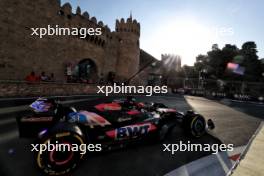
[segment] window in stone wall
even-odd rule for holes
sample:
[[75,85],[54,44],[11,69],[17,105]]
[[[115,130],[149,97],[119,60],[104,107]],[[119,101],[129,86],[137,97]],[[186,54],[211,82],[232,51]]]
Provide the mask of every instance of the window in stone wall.
[[58,15],[63,16],[64,15],[64,11],[60,10],[58,11]]
[[105,43],[105,41],[102,41],[101,46],[104,47]]

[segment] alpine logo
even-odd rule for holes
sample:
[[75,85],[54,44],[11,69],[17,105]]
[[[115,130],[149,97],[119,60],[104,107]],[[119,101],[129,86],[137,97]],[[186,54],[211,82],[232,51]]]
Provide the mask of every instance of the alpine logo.
[[115,130],[108,131],[106,132],[107,136],[111,137],[112,138],[119,140],[130,138],[134,138],[146,135],[148,133],[153,130],[156,130],[156,127],[150,123],[145,123],[147,124],[140,124],[127,126],[115,129]]

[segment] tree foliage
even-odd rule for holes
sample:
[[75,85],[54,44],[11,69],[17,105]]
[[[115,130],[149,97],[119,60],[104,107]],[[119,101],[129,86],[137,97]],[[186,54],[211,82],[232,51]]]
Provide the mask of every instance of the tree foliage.
[[[246,81],[256,81],[263,80],[262,72],[264,72],[263,68],[263,64],[261,62],[258,58],[257,53],[257,47],[255,42],[250,41],[244,43],[240,49],[235,45],[227,44],[220,50],[217,44],[213,44],[211,50],[207,52],[207,55],[199,55],[196,57],[196,61],[193,68],[199,72],[205,69],[207,72],[207,77],[212,78],[228,80],[228,79]],[[227,67],[228,63],[234,63],[238,65],[245,70],[243,74],[239,74],[232,72],[228,71]]]

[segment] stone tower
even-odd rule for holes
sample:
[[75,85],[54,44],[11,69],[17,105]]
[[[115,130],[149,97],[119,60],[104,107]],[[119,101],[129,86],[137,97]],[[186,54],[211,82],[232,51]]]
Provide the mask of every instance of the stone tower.
[[140,48],[139,48],[140,26],[140,25],[137,21],[132,19],[132,15],[130,15],[130,17],[125,21],[122,17],[120,21],[116,19],[116,30],[115,28],[117,39],[118,37],[118,46],[119,44],[118,51],[118,57],[116,65],[116,72],[118,77],[121,77],[118,79],[124,80],[135,74],[138,71],[139,67]]

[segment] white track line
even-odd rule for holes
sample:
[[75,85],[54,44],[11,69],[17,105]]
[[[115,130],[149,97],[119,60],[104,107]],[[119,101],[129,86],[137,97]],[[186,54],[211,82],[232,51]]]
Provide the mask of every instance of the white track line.
[[12,123],[16,122],[16,119],[15,118],[12,118],[8,119],[0,120],[0,126],[4,126],[9,124]]
[[191,162],[176,169],[166,174],[165,176],[216,176],[225,176],[229,171],[235,163],[234,161],[230,159],[230,157],[236,154],[240,154],[245,150],[246,146],[242,146],[234,148],[233,152],[221,152],[216,154],[212,154],[208,156],[199,159]]
[[27,105],[20,105],[22,106],[17,106],[4,108],[0,108],[0,115],[3,114],[12,113],[22,111],[28,110],[29,108],[29,106]]
[[7,142],[11,140],[19,137],[19,134],[17,130],[15,130],[5,133],[0,134],[0,144],[6,143]]

